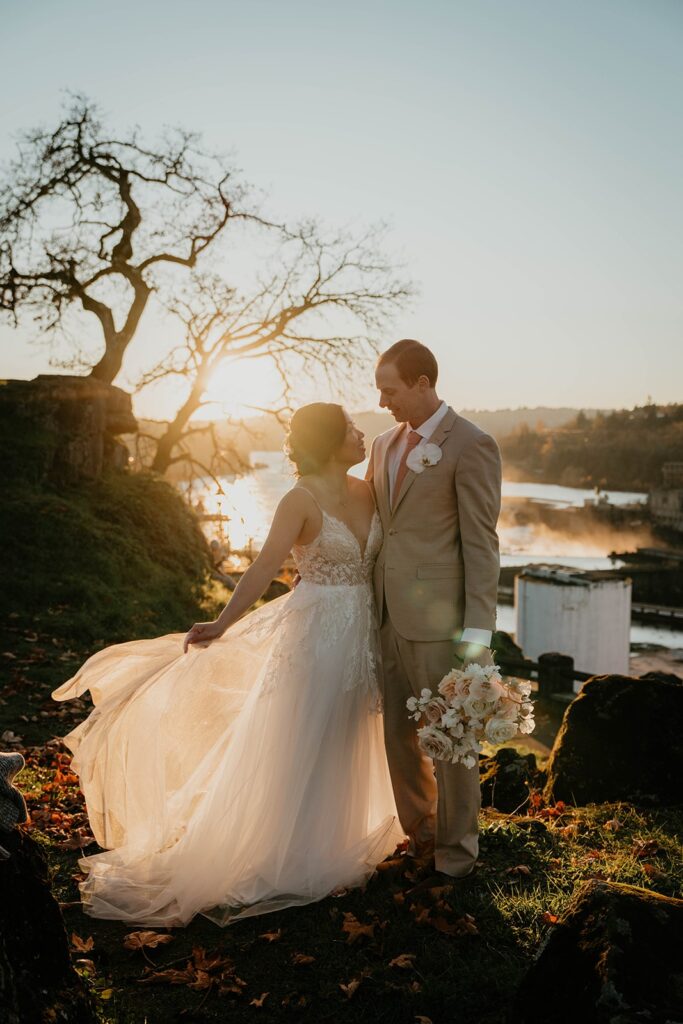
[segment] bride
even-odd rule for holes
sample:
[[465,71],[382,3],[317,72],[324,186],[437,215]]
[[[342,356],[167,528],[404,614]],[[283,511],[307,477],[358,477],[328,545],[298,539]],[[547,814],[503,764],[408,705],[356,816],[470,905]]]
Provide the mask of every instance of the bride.
[[[362,434],[339,405],[314,402],[292,416],[287,445],[299,479],[279,503],[266,542],[216,621],[194,624],[189,632],[109,646],[86,661],[75,676],[51,694],[58,701],[74,698],[89,690],[95,706],[87,719],[65,737],[84,793],[92,830],[104,852],[79,860],[86,877],[80,886],[85,910],[90,916],[156,926],[184,926],[199,912],[220,925],[250,916],[316,901],[338,888],[361,885],[402,839],[384,749],[378,681],[379,638],[370,579],[383,536],[369,485],[347,472],[366,457]],[[301,579],[292,592],[244,615],[261,596],[291,550]]]

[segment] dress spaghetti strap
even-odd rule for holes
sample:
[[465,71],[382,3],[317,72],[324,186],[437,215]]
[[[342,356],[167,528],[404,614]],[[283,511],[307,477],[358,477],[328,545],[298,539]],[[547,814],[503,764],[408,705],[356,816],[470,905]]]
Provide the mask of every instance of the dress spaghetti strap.
[[303,491],[309,494],[313,499],[321,512],[322,513],[324,511],[318,500],[314,494],[309,489],[302,485],[296,484],[295,488]]

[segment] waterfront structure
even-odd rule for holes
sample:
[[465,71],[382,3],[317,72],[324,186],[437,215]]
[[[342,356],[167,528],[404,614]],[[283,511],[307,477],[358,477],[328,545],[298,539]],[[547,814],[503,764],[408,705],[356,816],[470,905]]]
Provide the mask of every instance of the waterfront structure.
[[658,524],[683,533],[683,461],[673,461],[662,464],[662,487],[651,491],[649,498],[649,503],[652,516],[654,520]]
[[[516,638],[526,657],[536,661],[541,654],[553,652],[571,656],[578,671],[596,674],[612,673],[629,674],[631,604],[631,580],[616,578],[607,571],[583,571],[549,565],[537,565],[526,569],[515,577]],[[573,686],[578,691],[579,683]]]

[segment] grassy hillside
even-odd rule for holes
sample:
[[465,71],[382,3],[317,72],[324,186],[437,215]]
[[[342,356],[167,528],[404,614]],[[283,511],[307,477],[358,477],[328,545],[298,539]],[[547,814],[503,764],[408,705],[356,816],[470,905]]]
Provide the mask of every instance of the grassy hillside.
[[169,483],[143,474],[114,473],[97,482],[59,490],[41,487],[29,479],[6,481],[0,511],[0,529],[3,569],[7,583],[0,594],[0,618],[15,629],[49,633],[52,637],[83,647],[182,630],[204,612],[203,606],[207,598],[207,555],[205,539],[192,513]]

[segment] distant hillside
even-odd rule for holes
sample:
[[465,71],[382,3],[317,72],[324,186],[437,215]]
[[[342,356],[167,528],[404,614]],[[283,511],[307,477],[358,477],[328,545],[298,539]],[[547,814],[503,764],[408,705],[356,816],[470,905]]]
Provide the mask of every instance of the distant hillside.
[[628,410],[618,410],[589,418],[583,411],[570,422],[558,428],[519,426],[500,442],[507,473],[514,469],[522,478],[573,486],[644,491],[661,485],[663,464],[670,461],[680,461],[683,457],[683,404],[673,403],[665,406],[649,405]]
[[[522,427],[534,430],[553,430],[564,426],[574,420],[581,410],[571,408],[525,407],[518,409],[490,410],[457,410],[462,415],[476,423],[500,441]],[[214,430],[225,453],[236,452],[238,457],[233,463],[237,470],[240,459],[248,462],[253,451],[281,451],[286,431],[273,416],[260,416],[238,423],[217,423]],[[395,425],[393,417],[387,413],[373,410],[353,413],[354,422],[363,430],[368,443],[381,433]],[[212,442],[209,435],[193,435],[190,444],[192,453],[198,461],[209,465],[212,455]],[[162,432],[163,424],[152,420],[139,420],[141,434],[156,436]],[[179,479],[186,475],[186,468],[179,466],[168,474],[171,478]],[[125,439],[131,451],[135,452],[136,437],[129,434]],[[601,411],[583,409],[582,414],[590,419]],[[202,421],[193,421],[193,426],[199,426]]]
[[[554,429],[565,425],[574,420],[580,411],[589,418],[594,416],[602,410],[587,409],[538,407],[532,408],[523,408],[518,409],[490,410],[475,410],[457,409],[459,413],[499,439],[508,435],[523,424],[534,429],[539,428]],[[282,445],[284,431],[273,421],[269,421],[267,416],[248,421],[246,427],[253,432],[254,438],[260,438],[260,444],[253,444],[253,450],[278,450]],[[354,422],[364,431],[367,441],[372,441],[376,436],[395,425],[395,421],[390,414],[377,411],[365,411],[353,413]],[[247,437],[243,432],[235,435],[241,439]]]

